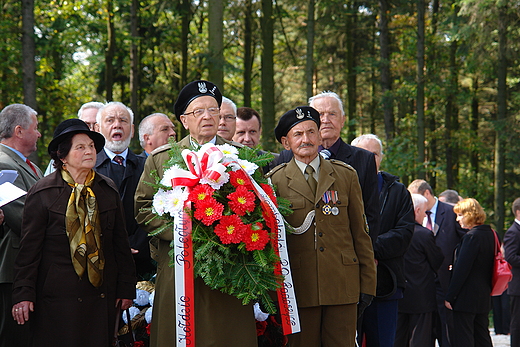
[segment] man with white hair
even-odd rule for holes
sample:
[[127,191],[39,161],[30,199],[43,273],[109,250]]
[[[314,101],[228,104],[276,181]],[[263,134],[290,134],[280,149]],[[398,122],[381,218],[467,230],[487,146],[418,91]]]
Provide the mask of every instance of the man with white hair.
[[219,121],[217,134],[226,140],[231,142],[235,133],[236,125],[237,108],[235,103],[231,100],[223,96],[222,99],[222,103],[220,109]]
[[154,149],[163,145],[167,144],[170,137],[175,138],[176,134],[174,125],[168,116],[162,113],[154,113],[149,115],[142,120],[139,125],[139,138],[140,144],[144,151],[141,156],[147,157]]
[[437,309],[435,280],[436,274],[444,259],[441,249],[436,245],[433,233],[421,225],[425,217],[428,206],[428,200],[420,194],[411,194],[413,200],[415,221],[413,237],[404,257],[405,264],[404,268],[407,285],[404,296],[399,302],[399,308],[395,347],[433,347],[435,341],[432,330],[435,313]]
[[128,147],[134,134],[134,116],[132,110],[120,102],[110,102],[101,107],[97,114],[97,121],[100,132],[105,138],[105,148],[97,154],[97,159],[94,170],[112,179],[118,188],[123,204],[125,215],[126,227],[128,232],[130,245],[134,254],[134,258],[138,279],[149,279],[149,275],[155,272],[155,267],[151,261],[147,233],[139,227],[134,217],[134,194],[144,167],[145,158],[135,155],[132,150]]
[[404,255],[413,236],[414,224],[414,212],[410,194],[405,185],[399,182],[399,178],[389,173],[379,170],[383,157],[383,150],[381,140],[375,134],[366,134],[358,137],[352,141],[352,145],[366,150],[374,154],[378,176],[377,190],[379,194],[380,212],[380,227],[379,234],[374,243],[374,256],[377,266],[377,294],[372,303],[365,311],[359,325],[359,337],[365,335],[367,347],[393,347],[397,324],[398,302],[402,298],[406,282],[403,269]]
[[[377,174],[375,162],[373,154],[363,149],[352,146],[344,142],[341,138],[341,131],[345,125],[346,119],[343,109],[343,105],[341,100],[337,94],[333,92],[323,92],[309,98],[309,105],[319,112],[321,124],[320,129],[320,134],[322,138],[322,144],[319,148],[321,156],[326,159],[336,159],[352,166],[357,172],[362,192],[364,205],[364,209],[368,224],[370,236],[374,243],[379,231],[379,202],[377,190]],[[275,163],[278,164],[288,162],[292,159],[293,155],[291,151],[283,150]]]

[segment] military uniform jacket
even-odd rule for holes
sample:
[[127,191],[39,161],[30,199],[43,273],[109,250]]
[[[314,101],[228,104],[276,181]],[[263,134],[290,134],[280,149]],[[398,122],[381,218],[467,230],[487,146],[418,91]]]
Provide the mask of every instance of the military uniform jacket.
[[[213,347],[226,347],[230,346],[257,347],[256,328],[252,306],[243,306],[241,301],[230,295],[224,294],[217,290],[212,290],[199,278],[195,278],[195,316],[196,346]],[[157,236],[157,275],[152,328],[150,346],[155,347],[170,346],[175,343],[175,330],[177,320],[175,314],[175,293],[174,286],[175,276],[174,269],[168,266],[171,258],[168,254],[173,233],[166,231]],[[163,225],[164,221],[157,218],[146,224],[153,216],[152,212],[142,208],[151,207],[155,189],[144,182],[155,182],[151,172],[155,170],[161,178],[164,173],[164,163],[169,159],[168,152],[170,145],[164,145],[154,150],[147,159],[142,176],[135,195],[136,220],[148,233]],[[179,142],[180,146],[186,148],[190,147],[189,135]],[[217,135],[216,145],[229,144],[236,144],[227,141]]]
[[[312,196],[311,190],[303,174],[293,158],[289,163],[280,165],[267,174],[276,188],[278,195],[289,200],[294,213],[284,218],[292,227],[300,227],[311,210],[315,210],[315,221],[305,233],[299,235],[293,234],[287,237],[289,255],[298,307],[312,307],[322,305],[337,305],[358,303],[360,293],[375,295],[376,281],[376,272],[371,241],[367,229],[361,190],[356,171],[344,162],[320,160],[320,169],[316,195]],[[336,215],[323,213],[322,208],[325,204],[321,197],[328,191],[336,191],[338,195],[337,206],[340,212]]]

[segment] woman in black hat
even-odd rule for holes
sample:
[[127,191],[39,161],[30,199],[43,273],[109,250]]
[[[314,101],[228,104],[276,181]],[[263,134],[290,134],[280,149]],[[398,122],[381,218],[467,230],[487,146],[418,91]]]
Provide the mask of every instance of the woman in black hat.
[[110,346],[113,339],[116,320],[119,316],[116,307],[129,308],[135,295],[135,268],[129,246],[119,194],[113,182],[93,170],[96,160],[96,154],[105,146],[102,134],[90,131],[86,123],[78,119],[69,119],[58,125],[48,149],[57,171],[39,181],[29,190],[26,198],[21,232],[22,239],[18,256],[15,263],[15,278],[13,286],[13,317],[20,325],[29,322],[33,335],[33,346]]

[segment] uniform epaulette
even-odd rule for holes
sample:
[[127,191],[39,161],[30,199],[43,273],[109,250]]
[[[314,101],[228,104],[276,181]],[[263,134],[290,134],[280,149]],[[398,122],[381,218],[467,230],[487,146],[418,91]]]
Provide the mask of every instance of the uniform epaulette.
[[276,172],[287,165],[287,163],[283,163],[281,164],[280,164],[274,168],[272,169],[266,174],[265,175],[266,178],[269,177]]
[[342,161],[334,159],[330,159],[329,161],[334,164],[343,166],[344,167],[348,168],[355,171],[355,169],[350,165]]
[[169,143],[158,147],[151,152],[151,153],[149,154],[154,155],[165,150],[167,150],[171,148],[171,146]]

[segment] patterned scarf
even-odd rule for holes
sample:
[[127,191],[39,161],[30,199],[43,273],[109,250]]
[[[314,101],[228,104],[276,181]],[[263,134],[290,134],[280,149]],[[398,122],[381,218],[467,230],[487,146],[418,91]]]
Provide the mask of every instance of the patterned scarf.
[[76,273],[81,279],[86,269],[89,280],[94,287],[100,287],[103,281],[103,272],[105,261],[101,247],[101,239],[100,241],[101,228],[99,222],[98,208],[96,198],[91,187],[96,173],[92,169],[88,174],[84,185],[76,183],[68,171],[61,169],[61,176],[72,188],[66,212],[66,230],[69,240],[72,262]]

